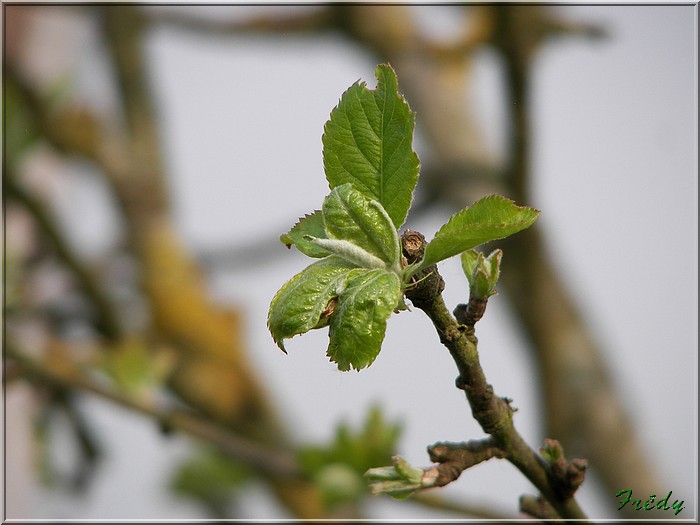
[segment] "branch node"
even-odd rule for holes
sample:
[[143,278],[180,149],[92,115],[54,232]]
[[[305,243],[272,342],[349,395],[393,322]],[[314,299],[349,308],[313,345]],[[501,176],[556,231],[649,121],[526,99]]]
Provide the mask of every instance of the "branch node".
[[465,325],[473,330],[474,325],[483,317],[487,306],[488,299],[471,296],[467,304],[461,303],[454,309],[453,314],[459,323]]
[[468,387],[468,383],[464,377],[460,375],[455,380],[455,384],[456,388],[462,390],[466,391]]
[[500,398],[504,401],[508,408],[511,413],[514,413],[518,411],[518,408],[512,406],[513,400],[512,398],[506,397],[505,397]]
[[[438,272],[436,265],[432,265],[412,275],[411,282],[414,284],[406,290],[405,295],[413,303],[415,307],[422,309],[429,304],[438,296],[443,292],[445,285],[444,281]],[[426,242],[424,236],[419,232],[406,229],[401,236],[402,250],[403,255],[406,259],[407,264],[413,264],[419,262],[424,256]]]
[[503,449],[496,445],[495,440],[491,437],[483,439],[457,443],[445,442],[438,442],[428,447],[428,451],[431,461],[439,463],[434,469],[436,470],[434,486],[444,486],[456,480],[464,470],[495,457],[502,458],[508,455]]
[[550,475],[554,489],[561,498],[566,499],[571,498],[584,481],[587,467],[587,462],[585,459],[575,458],[569,462],[565,459],[563,448],[557,440],[547,438],[545,441],[545,447],[541,449],[542,455],[549,461],[550,469]]

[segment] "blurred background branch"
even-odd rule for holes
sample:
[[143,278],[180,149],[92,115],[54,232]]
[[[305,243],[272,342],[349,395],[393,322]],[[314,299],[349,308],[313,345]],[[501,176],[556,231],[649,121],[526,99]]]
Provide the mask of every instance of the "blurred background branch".
[[[373,63],[388,62],[397,70],[401,89],[418,117],[422,177],[411,221],[437,210],[460,209],[488,193],[500,193],[533,206],[533,65],[545,44],[553,39],[609,37],[601,26],[566,20],[551,6],[493,4],[454,7],[462,29],[450,38],[434,39],[423,30],[417,12],[409,5],[336,4],[298,9],[274,7],[245,16],[204,16],[204,10],[133,5],[52,7],[50,14],[79,13],[94,24],[117,96],[113,114],[81,102],[79,94],[39,75],[28,60],[34,17],[42,14],[42,6],[6,6],[4,91],[6,128],[3,182],[6,234],[6,337],[4,378],[9,396],[20,377],[29,380],[41,405],[67,413],[81,448],[83,487],[96,472],[102,450],[75,398],[78,393],[100,396],[148,416],[163,433],[182,432],[215,447],[223,456],[196,452],[172,486],[195,499],[214,517],[232,517],[230,504],[240,487],[252,479],[263,480],[288,515],[299,518],[357,518],[366,515],[367,492],[360,475],[368,468],[387,464],[397,445],[398,429],[371,411],[364,429],[355,433],[341,426],[331,443],[313,448],[299,443],[282,408],[272,401],[266,372],[254,367],[243,319],[246,306],[234,308],[217,302],[207,284],[212,272],[272,264],[279,244],[273,232],[193,254],[175,222],[172,199],[173,171],[163,144],[163,117],[149,72],[148,39],[162,27],[200,38],[227,39],[297,35],[308,40],[330,35],[367,55]],[[606,493],[613,494],[633,480],[639,494],[658,494],[662,489],[650,458],[631,423],[629,401],[622,401],[603,358],[604,352],[546,247],[545,231],[537,227],[504,243],[503,291],[528,340],[541,392],[543,433],[560,441],[570,457],[585,457]],[[47,179],[35,176],[32,162],[41,156],[52,171],[75,171],[76,163],[88,163],[91,174],[105,186],[115,207],[120,230],[99,259],[74,249],[71,230],[56,217],[59,196],[44,187]],[[483,51],[495,53],[502,68],[508,136],[503,152],[490,145],[474,112],[474,63]],[[484,519],[513,517],[494,509],[421,494],[402,504]],[[48,279],[59,282],[53,294],[37,292]],[[50,418],[36,416],[49,440]],[[547,514],[532,498],[533,516]]]

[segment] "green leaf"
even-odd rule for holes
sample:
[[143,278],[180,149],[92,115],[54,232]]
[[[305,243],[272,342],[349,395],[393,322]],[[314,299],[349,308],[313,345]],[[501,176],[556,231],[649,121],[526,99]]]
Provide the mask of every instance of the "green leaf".
[[225,511],[237,491],[253,478],[253,473],[250,468],[236,461],[213,448],[203,447],[194,455],[178,466],[170,483],[170,489],[178,495],[191,498],[197,500],[213,510],[222,511],[221,515],[226,515]]
[[352,271],[348,277],[345,290],[340,294],[335,310],[330,319],[330,341],[327,354],[340,370],[348,370],[352,368],[359,370],[370,365],[378,355],[385,335],[386,321],[398,303],[401,293],[400,279],[395,273],[380,269],[372,270],[357,269]]
[[323,212],[327,236],[331,239],[348,241],[384,262],[387,269],[392,269],[398,273],[401,273],[400,260],[400,245],[397,231],[388,215],[380,203],[367,197],[353,188],[351,184],[344,184],[333,189],[323,204]]
[[280,236],[280,241],[291,248],[291,245],[295,245],[299,251],[310,257],[318,258],[327,257],[330,253],[309,240],[308,237],[319,238],[326,238],[326,235],[322,211],[316,210],[312,214],[308,214],[301,218],[289,232]]
[[470,283],[472,282],[473,276],[478,266],[480,259],[483,259],[483,254],[479,251],[472,249],[463,252],[460,257],[461,263],[462,268],[465,275]]
[[330,119],[325,125],[323,139],[323,153],[325,173],[331,189],[350,182],[355,189],[383,205],[397,229],[405,222],[419,173],[419,160],[412,148],[412,141],[415,115],[398,91],[397,77],[390,65],[378,65],[375,72],[378,82],[376,90],[369,90],[364,82],[354,84],[343,94],[337,107],[331,112]]
[[532,225],[538,217],[540,212],[534,208],[517,206],[513,201],[498,195],[489,195],[457,213],[437,232],[433,240],[426,246],[424,258],[416,268],[414,272],[487,242],[503,238],[518,232]]
[[339,257],[361,268],[369,269],[386,268],[386,263],[381,259],[361,248],[350,241],[335,239],[319,239],[311,237],[307,237],[308,241],[322,249],[326,250]]
[[310,265],[304,270],[296,275],[279,290],[271,302],[268,317],[268,326],[273,338],[280,348],[285,351],[283,341],[295,335],[305,333],[314,328],[326,325],[323,321],[331,315],[334,305],[334,299],[338,297],[350,272],[356,266],[336,256],[331,256]]
[[175,356],[166,350],[160,349],[156,350],[150,349],[145,340],[134,338],[127,338],[106,352],[102,358],[102,368],[115,382],[117,386],[125,392],[135,397],[151,395],[151,390],[164,380],[170,374],[175,363]]

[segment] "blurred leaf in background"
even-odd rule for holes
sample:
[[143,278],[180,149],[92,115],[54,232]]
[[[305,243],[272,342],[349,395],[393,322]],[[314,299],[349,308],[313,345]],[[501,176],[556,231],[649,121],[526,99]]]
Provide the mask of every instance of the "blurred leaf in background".
[[247,484],[254,476],[254,472],[248,467],[228,457],[211,447],[202,446],[197,448],[191,458],[185,461],[177,467],[170,482],[170,489],[179,495],[194,500],[205,507],[213,518],[223,519],[230,516],[230,507],[235,500],[237,492]]
[[337,427],[333,441],[326,445],[308,445],[300,448],[298,455],[303,470],[314,479],[322,491],[325,504],[331,508],[343,504],[359,501],[368,494],[368,486],[362,475],[370,468],[389,463],[396,450],[402,427],[401,424],[387,421],[380,407],[375,405],[369,411],[361,429],[354,430],[346,423],[340,423]]

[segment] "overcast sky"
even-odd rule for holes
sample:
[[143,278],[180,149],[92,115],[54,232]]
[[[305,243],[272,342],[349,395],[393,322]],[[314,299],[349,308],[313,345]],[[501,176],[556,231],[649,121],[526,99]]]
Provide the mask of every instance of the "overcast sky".
[[[693,516],[697,459],[697,72],[695,6],[558,6],[561,15],[602,24],[610,35],[605,41],[559,40],[542,48],[534,68],[533,200],[548,238],[548,247],[600,342],[627,407],[668,490],[686,499],[685,519]],[[323,125],[342,92],[359,78],[374,86],[374,65],[365,52],[333,38],[195,38],[169,29],[153,33],[148,46],[155,91],[158,96],[177,225],[193,250],[275,237],[293,225],[299,215],[318,208],[328,190],[322,169],[321,136]],[[371,402],[379,402],[388,417],[405,423],[400,453],[416,466],[429,464],[425,446],[440,440],[458,441],[482,436],[453,380],[457,372],[425,317],[416,311],[391,317],[382,354],[368,370],[341,374],[326,358],[327,332],[316,331],[289,341],[287,357],[276,348],[265,327],[268,303],[278,288],[309,262],[281,245],[273,263],[213,273],[210,286],[216,297],[244,307],[248,342],[255,365],[266,378],[280,410],[300,440],[327,441],[340,419],[361,423]],[[111,452],[86,502],[30,487],[22,505],[23,517],[128,518],[193,518],[198,509],[169,498],[162,479],[185,448],[179,439],[162,444],[148,422],[95,401],[89,402]],[[483,367],[497,394],[515,398],[517,426],[533,447],[542,443],[534,371],[503,299],[496,296],[478,330]],[[508,462],[492,461],[469,471],[442,493],[495,504],[515,514],[519,495],[535,491]],[[498,149],[504,135],[497,61],[484,51],[475,70],[476,106],[491,144]],[[441,264],[449,307],[464,301],[467,287],[456,260]],[[371,504],[377,518],[430,518],[408,506],[382,500]],[[616,517],[596,513],[608,495],[596,493],[593,478],[580,491],[580,501],[591,517]],[[79,73],[85,86],[106,90],[106,79],[91,53]],[[243,505],[251,518],[276,518],[280,514],[252,490]],[[413,225],[429,237],[448,218],[449,210],[436,210]],[[421,7],[421,16],[445,22],[452,7]],[[400,381],[430,383],[430,392],[407,392]],[[73,220],[78,224],[86,209],[75,210]],[[144,478],[132,481],[134,463]],[[86,239],[99,237],[84,224]],[[86,198],[85,207],[105,208]],[[122,455],[132,458],[133,463],[116,460]]]

